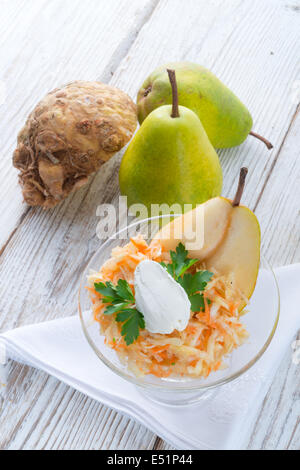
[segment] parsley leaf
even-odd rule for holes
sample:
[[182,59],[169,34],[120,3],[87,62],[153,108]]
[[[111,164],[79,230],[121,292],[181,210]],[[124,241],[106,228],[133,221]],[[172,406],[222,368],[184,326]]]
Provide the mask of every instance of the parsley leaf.
[[212,279],[213,273],[206,271],[199,271],[193,275],[194,274],[187,273],[182,277],[177,280],[185,290],[188,295],[189,299],[191,303],[191,309],[193,312],[197,312],[201,310],[204,310],[205,306],[204,300],[202,292],[206,289],[207,283]]
[[131,308],[129,309],[125,309],[118,313],[116,317],[116,322],[123,322],[121,333],[125,340],[127,346],[131,344],[138,338],[139,334],[139,330],[145,328],[145,323],[143,315],[135,308]]
[[173,276],[176,281],[193,265],[199,260],[188,258],[188,252],[181,242],[177,247],[175,252],[171,251],[170,252],[172,263],[167,265],[163,263],[160,264],[167,270],[169,274]]
[[209,281],[211,280],[213,273],[206,271],[199,271],[193,274],[185,272],[199,260],[188,258],[188,252],[181,242],[177,247],[175,252],[171,251],[170,254],[172,262],[171,264],[161,263],[161,264],[168,272],[185,290],[191,303],[191,309],[193,312],[197,312],[205,308],[203,293]]
[[123,300],[128,300],[134,302],[135,302],[135,299],[131,289],[129,285],[126,280],[119,279],[116,287],[116,291],[119,297],[125,299]]
[[109,304],[104,311],[104,315],[111,315],[116,313],[116,321],[124,323],[122,326],[121,333],[125,340],[127,346],[133,343],[139,335],[139,330],[145,328],[145,321],[142,313],[135,308],[131,308],[131,305],[135,303],[135,299],[132,291],[126,280],[119,279],[117,285],[113,285],[111,282],[101,283],[94,283],[95,290],[102,295],[102,303]]
[[161,266],[165,268],[169,274],[173,277],[173,265],[171,264],[166,264],[163,262],[159,263],[161,264]]
[[199,312],[200,310],[204,310],[205,306],[203,295],[204,294],[197,293],[199,294],[194,294],[189,296],[189,299],[191,303],[191,310],[194,312]]
[[106,282],[105,284],[101,282],[99,283],[94,283],[94,287],[97,292],[101,294],[106,298],[111,298],[109,299],[113,300],[115,296],[115,289],[114,285],[110,282]]
[[113,285],[111,281],[104,283],[95,283],[94,286],[95,290],[103,296],[103,303],[109,303],[118,304],[126,302],[133,303],[135,302],[134,296],[128,282],[122,279],[119,279],[117,285]]
[[106,308],[104,312],[104,315],[110,315],[118,312],[125,308],[126,308],[131,304],[127,303],[113,303]]
[[208,271],[199,271],[194,274],[187,273],[182,277],[177,280],[186,291],[188,295],[194,294],[197,292],[206,290],[205,289],[207,284],[211,279],[213,275],[214,274]]

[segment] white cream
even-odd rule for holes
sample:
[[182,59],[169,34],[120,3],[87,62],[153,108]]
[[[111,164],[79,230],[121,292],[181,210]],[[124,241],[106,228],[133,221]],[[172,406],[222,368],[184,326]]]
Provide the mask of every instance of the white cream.
[[152,333],[168,334],[172,333],[175,329],[181,331],[185,329],[189,321],[191,304],[185,291],[178,282],[176,282],[160,264],[154,261],[149,260],[143,260],[137,267],[135,271],[135,293],[136,307],[144,316],[146,329]]

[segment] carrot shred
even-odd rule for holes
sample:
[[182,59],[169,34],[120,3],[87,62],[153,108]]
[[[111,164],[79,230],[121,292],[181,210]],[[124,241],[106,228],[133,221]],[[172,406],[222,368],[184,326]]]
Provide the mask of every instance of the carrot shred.
[[199,360],[197,359],[194,360],[189,363],[189,366],[195,367],[197,364]]

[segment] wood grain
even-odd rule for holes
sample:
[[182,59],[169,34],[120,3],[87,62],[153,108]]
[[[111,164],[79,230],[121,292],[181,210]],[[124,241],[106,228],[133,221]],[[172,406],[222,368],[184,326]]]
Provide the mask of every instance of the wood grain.
[[[151,448],[155,440],[155,436],[143,426],[139,425],[93,400],[39,371],[26,367],[21,368],[17,363],[11,363],[9,374],[9,403],[3,407],[1,433],[2,437],[1,448],[10,450],[27,449],[43,449],[47,450],[58,449],[105,449],[109,448],[122,449],[130,449]],[[15,426],[10,426],[18,408],[18,422],[14,422]],[[47,393],[41,393],[41,387],[47,387]]]
[[[89,0],[89,7],[82,8],[82,2],[64,2],[64,8],[58,0],[43,3],[33,0],[24,20],[19,10],[25,3],[20,1],[7,2],[4,18],[0,20],[5,32],[1,39],[0,53],[4,63],[3,78],[9,86],[7,101],[0,109],[0,118],[5,117],[6,126],[1,138],[3,156],[0,161],[1,180],[0,193],[2,254],[0,258],[0,331],[77,312],[75,294],[83,267],[100,243],[96,236],[96,209],[99,204],[113,201],[116,205],[118,194],[118,170],[121,154],[113,158],[87,185],[54,210],[46,212],[38,209],[27,210],[21,203],[20,193],[16,185],[16,176],[9,164],[17,130],[35,103],[47,90],[74,78],[103,79],[123,89],[134,97],[143,79],[159,64],[172,60],[189,60],[201,63],[211,69],[242,99],[252,112],[256,131],[267,136],[275,146],[271,153],[260,143],[249,137],[241,147],[219,151],[224,173],[224,195],[232,196],[240,166],[246,165],[250,170],[243,202],[255,208],[263,229],[263,250],[274,266],[299,260],[299,219],[295,215],[299,209],[299,124],[297,101],[292,93],[293,84],[299,79],[300,67],[297,55],[300,37],[299,27],[300,11],[283,1],[242,1],[166,0],[142,2],[109,2]],[[143,427],[87,398],[40,372],[11,363],[9,396],[10,406],[3,405],[0,417],[0,448],[52,448],[166,448],[164,444]],[[294,410],[298,384],[297,371],[291,368],[288,353],[280,369],[285,372],[285,379],[277,375],[261,412],[265,419],[258,420],[246,446],[268,448],[279,446],[290,448],[299,447],[299,432]],[[278,415],[276,407],[281,392],[285,395]],[[266,438],[265,422],[272,428]],[[9,58],[5,52],[11,42]],[[280,434],[284,421],[285,433]],[[282,213],[286,219],[282,225]],[[289,388],[282,392],[288,382]]]
[[277,156],[275,165],[267,179],[266,185],[256,205],[256,213],[260,220],[262,232],[262,249],[268,258],[269,262],[274,266],[278,266],[300,261],[300,167],[299,163],[300,155],[299,143],[300,115],[300,108],[299,105],[290,126],[289,131]]

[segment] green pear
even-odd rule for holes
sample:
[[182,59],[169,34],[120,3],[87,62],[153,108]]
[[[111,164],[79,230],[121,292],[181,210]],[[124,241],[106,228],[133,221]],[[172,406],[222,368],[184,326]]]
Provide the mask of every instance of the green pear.
[[125,152],[120,169],[119,178],[121,193],[127,196],[129,206],[136,203],[141,203],[151,210],[151,204],[180,204],[183,210],[185,204],[190,204],[194,207],[213,197],[220,195],[222,188],[222,171],[217,153],[212,146],[202,125],[196,114],[188,108],[178,105],[178,99],[176,88],[175,72],[170,71],[170,77],[172,81],[173,99],[173,105],[168,105],[157,108],[146,118]]
[[251,115],[245,106],[216,76],[207,69],[197,64],[186,62],[175,62],[158,68],[147,78],[139,91],[137,99],[138,111],[138,117],[140,125],[149,114],[158,107],[172,103],[172,93],[166,69],[170,68],[176,71],[179,104],[193,110],[200,119],[211,143],[216,148],[225,148],[239,145],[251,134],[264,142],[268,148],[272,148],[272,144],[262,137],[251,131],[253,123]]

